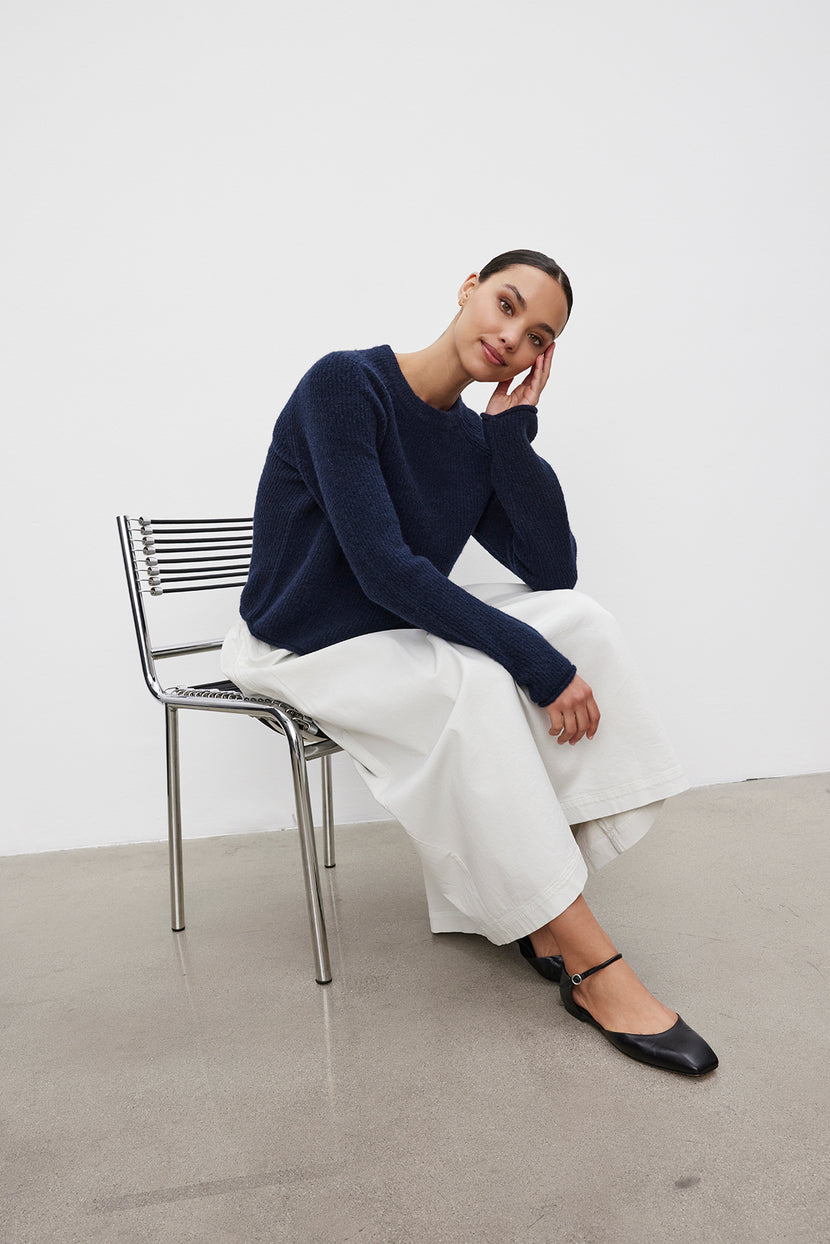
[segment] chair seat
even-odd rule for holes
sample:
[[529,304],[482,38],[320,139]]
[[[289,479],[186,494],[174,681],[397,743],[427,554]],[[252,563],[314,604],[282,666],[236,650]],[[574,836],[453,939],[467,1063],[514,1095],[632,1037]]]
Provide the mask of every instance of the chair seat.
[[260,703],[267,706],[277,706],[288,716],[301,731],[320,740],[328,740],[329,736],[325,733],[316,721],[285,702],[261,695],[247,695],[230,680],[220,680],[211,683],[169,687],[164,689],[167,695],[185,698],[206,698],[224,701],[244,701],[248,703]]

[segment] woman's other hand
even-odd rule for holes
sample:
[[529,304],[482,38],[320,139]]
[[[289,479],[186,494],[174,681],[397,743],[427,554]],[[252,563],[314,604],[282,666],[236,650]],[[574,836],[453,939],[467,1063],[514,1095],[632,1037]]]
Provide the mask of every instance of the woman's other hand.
[[600,719],[600,713],[590,686],[577,674],[565,690],[550,704],[544,707],[551,721],[550,735],[556,737],[559,744],[569,743],[573,746],[584,737],[592,739],[596,733]]
[[511,393],[507,392],[511,381],[503,381],[497,385],[484,413],[490,415],[499,414],[518,406],[527,405],[536,406],[549,377],[555,345],[552,341],[542,354],[538,355],[531,369]]

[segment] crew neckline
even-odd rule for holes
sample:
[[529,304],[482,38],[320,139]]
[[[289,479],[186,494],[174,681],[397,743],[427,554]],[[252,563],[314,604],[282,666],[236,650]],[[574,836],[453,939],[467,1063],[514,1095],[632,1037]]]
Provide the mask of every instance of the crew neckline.
[[417,404],[419,408],[433,416],[456,417],[475,413],[464,403],[460,395],[449,409],[438,408],[425,401],[414,391],[403,373],[395,352],[390,345],[386,344],[378,348],[385,353],[386,360],[394,370],[394,377],[398,385],[405,393],[413,404]]

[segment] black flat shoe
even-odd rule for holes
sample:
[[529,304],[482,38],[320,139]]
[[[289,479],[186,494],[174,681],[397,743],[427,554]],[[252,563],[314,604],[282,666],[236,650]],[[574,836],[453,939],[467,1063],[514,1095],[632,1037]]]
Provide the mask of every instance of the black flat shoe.
[[560,955],[537,957],[529,937],[523,937],[517,940],[517,945],[523,957],[545,978],[556,983],[560,982],[563,969],[563,959]]
[[581,973],[570,975],[563,969],[560,980],[560,995],[566,1010],[577,1019],[590,1024],[601,1032],[612,1045],[626,1055],[648,1065],[690,1076],[703,1076],[718,1067],[718,1058],[707,1042],[679,1017],[669,1030],[655,1034],[629,1034],[605,1030],[587,1010],[574,1001],[572,992],[585,978],[622,958],[620,953],[605,962]]

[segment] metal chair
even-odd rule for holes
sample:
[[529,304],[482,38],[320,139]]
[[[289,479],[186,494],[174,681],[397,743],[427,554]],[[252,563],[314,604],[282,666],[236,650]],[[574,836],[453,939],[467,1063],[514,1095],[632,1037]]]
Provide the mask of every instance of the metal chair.
[[227,588],[241,589],[247,577],[252,547],[253,519],[151,519],[120,516],[117,520],[143,674],[150,692],[165,706],[168,819],[172,927],[175,932],[185,927],[181,824],[178,710],[191,709],[240,714],[255,718],[285,738],[290,754],[303,872],[313,945],[316,979],[321,985],[332,980],[324,916],[322,908],[312,809],[308,782],[307,761],[321,759],[326,868],[334,866],[331,754],[342,750],[314,721],[289,705],[266,697],[247,696],[229,680],[163,688],[156,672],[156,660],[220,650],[222,639],[152,647],[144,599]]

